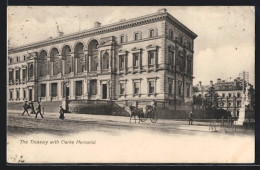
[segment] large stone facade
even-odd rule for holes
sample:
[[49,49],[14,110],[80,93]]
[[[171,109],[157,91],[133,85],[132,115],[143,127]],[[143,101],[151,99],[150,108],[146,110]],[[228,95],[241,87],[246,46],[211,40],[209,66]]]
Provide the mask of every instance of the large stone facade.
[[69,35],[63,35],[59,37],[11,49],[8,52],[8,102],[22,102],[26,100],[56,101],[69,100],[143,100],[149,101],[151,100],[164,101],[171,104],[175,99],[180,103],[192,98],[193,66],[193,55],[194,39],[198,36],[182,24],[167,12],[166,9],[162,9],[157,12],[152,14],[104,26],[96,23],[95,28]]

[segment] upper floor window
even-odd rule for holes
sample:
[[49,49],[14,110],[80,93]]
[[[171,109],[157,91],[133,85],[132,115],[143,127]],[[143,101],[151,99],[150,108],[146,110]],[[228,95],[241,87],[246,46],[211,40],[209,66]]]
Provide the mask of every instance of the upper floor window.
[[120,95],[124,95],[125,93],[125,83],[124,82],[120,82]]
[[13,93],[11,89],[9,92],[9,98],[12,99],[13,97]]
[[109,67],[109,54],[106,52],[103,56],[103,67],[101,68],[105,69],[108,69]]
[[123,69],[125,66],[125,56],[124,55],[120,55],[119,58],[119,69]]
[[16,57],[16,62],[19,62],[19,57]]
[[156,51],[148,51],[148,64],[149,66],[153,66],[155,63],[155,59]]
[[12,58],[10,58],[9,61],[10,65],[12,62]]
[[174,52],[170,50],[169,53],[169,65],[174,66]]
[[228,97],[232,97],[232,94],[230,93],[229,92]]
[[240,93],[237,93],[237,96],[238,98],[242,96],[241,95]]
[[224,98],[225,97],[225,93],[222,93],[222,97]]
[[124,43],[125,42],[124,35],[121,35],[120,38],[120,43]]
[[170,37],[172,40],[173,38],[173,31],[171,30],[169,31]]
[[134,82],[134,95],[136,95],[140,93],[140,82]]
[[155,93],[155,81],[154,80],[150,80],[149,83],[149,94],[151,94]]
[[138,40],[139,38],[139,33],[134,33],[134,40]]
[[150,32],[150,38],[153,37],[154,37],[155,31],[154,33],[154,29],[151,29]]
[[140,59],[139,58],[139,53],[133,53],[133,65],[134,67],[138,67],[139,65],[140,60],[139,62]]

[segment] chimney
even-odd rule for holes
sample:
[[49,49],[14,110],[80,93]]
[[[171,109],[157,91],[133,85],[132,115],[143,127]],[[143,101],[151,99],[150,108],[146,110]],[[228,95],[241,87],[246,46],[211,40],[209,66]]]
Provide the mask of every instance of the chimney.
[[221,79],[219,77],[217,80],[217,83],[221,83]]
[[95,22],[94,27],[97,28],[101,26],[101,23],[99,22]]
[[167,12],[167,9],[165,8],[160,9],[158,11],[159,13],[163,13]]
[[211,79],[210,84],[211,88],[213,85],[213,81]]

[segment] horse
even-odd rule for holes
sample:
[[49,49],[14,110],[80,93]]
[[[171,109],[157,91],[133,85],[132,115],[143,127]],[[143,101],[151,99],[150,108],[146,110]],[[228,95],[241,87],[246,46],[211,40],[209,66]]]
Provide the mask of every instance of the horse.
[[139,122],[140,123],[141,114],[141,110],[140,110],[137,108],[133,106],[130,106],[130,108],[127,104],[125,108],[126,112],[128,112],[130,117],[129,123],[131,123],[131,120],[134,115],[135,122],[136,124],[136,116],[138,116]]

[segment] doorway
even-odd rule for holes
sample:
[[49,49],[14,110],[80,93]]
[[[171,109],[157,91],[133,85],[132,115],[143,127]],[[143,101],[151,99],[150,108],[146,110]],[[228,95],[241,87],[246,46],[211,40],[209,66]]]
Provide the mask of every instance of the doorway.
[[69,87],[66,87],[66,96],[65,97],[67,101],[69,98]]
[[102,99],[107,99],[107,84],[102,84]]
[[32,89],[29,89],[29,101],[32,101]]

